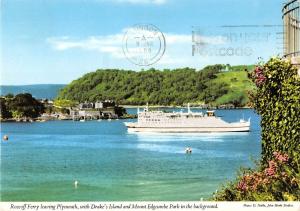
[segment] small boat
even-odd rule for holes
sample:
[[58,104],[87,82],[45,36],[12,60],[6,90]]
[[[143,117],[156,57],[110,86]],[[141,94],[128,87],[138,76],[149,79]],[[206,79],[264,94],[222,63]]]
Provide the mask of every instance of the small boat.
[[188,147],[185,149],[186,154],[191,154],[192,152],[192,148]]
[[78,121],[82,122],[85,122],[85,119],[81,119]]

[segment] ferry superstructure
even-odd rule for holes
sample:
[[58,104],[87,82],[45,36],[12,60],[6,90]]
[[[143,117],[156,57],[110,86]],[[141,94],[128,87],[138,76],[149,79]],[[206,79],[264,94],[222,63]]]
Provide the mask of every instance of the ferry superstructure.
[[129,132],[163,132],[186,133],[196,133],[200,132],[204,133],[211,132],[246,132],[250,131],[250,118],[246,121],[242,119],[240,121],[231,123],[227,122],[216,116],[214,111],[207,111],[205,114],[201,112],[192,112],[188,106],[188,112],[169,112],[171,113],[160,111],[149,111],[148,106],[141,112],[138,111],[138,117],[137,122],[125,122],[126,127],[127,127]]

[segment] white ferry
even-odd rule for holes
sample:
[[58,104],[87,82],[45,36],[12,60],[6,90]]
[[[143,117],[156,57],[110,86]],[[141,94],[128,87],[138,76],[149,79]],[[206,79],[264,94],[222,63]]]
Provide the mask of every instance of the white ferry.
[[126,122],[124,123],[128,129],[129,132],[162,132],[189,133],[187,132],[193,133],[204,132],[202,133],[213,132],[246,132],[250,131],[250,118],[246,122],[243,118],[238,122],[229,123],[216,116],[214,111],[207,111],[205,114],[201,112],[192,112],[188,104],[188,111],[184,113],[185,112],[171,112],[169,113],[161,111],[149,111],[148,106],[141,112],[138,111],[138,117],[137,122]]

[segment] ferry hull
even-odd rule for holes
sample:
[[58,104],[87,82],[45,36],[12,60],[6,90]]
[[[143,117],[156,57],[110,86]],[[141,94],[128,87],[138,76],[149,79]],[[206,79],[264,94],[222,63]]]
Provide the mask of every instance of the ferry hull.
[[144,127],[128,127],[128,132],[149,132],[168,133],[206,133],[225,132],[249,132],[250,130],[251,129],[247,126],[243,127],[203,127],[179,128],[172,127],[168,128]]

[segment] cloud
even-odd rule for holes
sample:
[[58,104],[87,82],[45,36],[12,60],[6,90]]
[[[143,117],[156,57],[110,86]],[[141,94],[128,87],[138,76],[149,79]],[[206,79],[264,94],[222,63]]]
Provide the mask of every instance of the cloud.
[[56,37],[48,38],[47,41],[55,50],[62,51],[72,49],[77,49],[88,50],[97,51],[101,53],[106,53],[110,54],[114,57],[118,58],[122,58],[124,57],[123,53],[122,48],[121,49],[123,36],[122,34],[115,34],[117,35],[99,36],[91,36],[87,38],[83,39],[72,39],[68,37]]
[[[123,39],[126,31],[133,29],[131,28],[126,28],[119,33],[110,35],[100,36],[91,36],[81,39],[72,38],[67,36],[57,37],[51,37],[46,40],[54,50],[61,51],[65,51],[73,49],[78,49],[86,51],[95,51],[99,53],[107,56],[108,55],[117,62],[120,62],[120,59],[124,59],[126,58],[123,51]],[[195,59],[192,55],[192,34],[183,34],[165,33],[164,35],[166,43],[166,48],[165,53],[160,60],[160,64],[175,65],[185,65],[186,63],[190,63]],[[225,43],[223,38],[218,36],[212,36],[210,37],[198,37],[201,41],[201,43],[208,44],[217,45]]]

